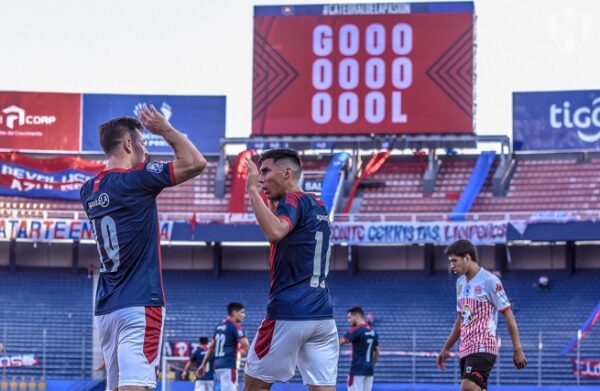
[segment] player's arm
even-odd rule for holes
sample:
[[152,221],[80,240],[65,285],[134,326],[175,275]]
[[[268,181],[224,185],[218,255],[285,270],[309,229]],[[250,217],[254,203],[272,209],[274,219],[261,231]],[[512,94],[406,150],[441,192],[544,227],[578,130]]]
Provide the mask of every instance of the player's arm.
[[515,317],[510,307],[508,307],[501,312],[504,316],[508,331],[510,335],[512,341],[514,353],[513,356],[513,360],[514,364],[517,369],[521,369],[525,368],[527,364],[527,360],[523,351],[521,343],[518,329]]
[[243,337],[238,339],[238,343],[241,350],[242,349],[246,352],[248,352],[250,345],[249,341],[247,337]]
[[152,104],[149,108],[145,106],[141,110],[140,120],[146,129],[156,135],[162,136],[169,145],[173,148],[175,156],[173,163],[174,174],[176,184],[184,182],[200,174],[206,166],[207,162],[203,156],[189,139],[182,133],[175,129],[161,113],[160,114]]
[[185,365],[181,374],[181,378],[184,380],[187,379],[187,375],[190,367],[192,363],[192,361],[190,360],[188,360]]
[[380,348],[378,344],[376,347],[375,345],[373,356],[373,363],[375,364],[379,361],[380,355]]
[[209,345],[205,355],[199,368],[198,367],[198,372],[203,373],[205,370],[207,364],[213,356],[215,348],[215,340],[213,340]]
[[451,349],[459,338],[460,337],[461,315],[460,313],[457,313],[457,318],[450,334],[441,351],[438,356],[437,361],[437,365],[439,369],[444,369],[446,360],[449,355]]
[[291,230],[292,228],[288,220],[281,217],[276,216],[264,202],[260,194],[258,186],[258,168],[254,162],[247,156],[245,164],[248,169],[248,174],[246,182],[246,188],[259,226],[266,238],[271,243],[276,243],[283,239]]
[[350,343],[350,339],[349,341],[345,336],[343,336],[339,338],[339,344],[340,346],[345,344]]

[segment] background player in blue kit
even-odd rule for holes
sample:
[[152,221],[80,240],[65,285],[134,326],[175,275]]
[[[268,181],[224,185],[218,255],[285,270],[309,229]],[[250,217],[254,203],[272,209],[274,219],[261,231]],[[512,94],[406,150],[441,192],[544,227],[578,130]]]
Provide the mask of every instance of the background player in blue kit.
[[[259,160],[260,170],[250,158],[245,161],[248,173],[246,186],[258,224],[271,245],[270,258],[271,284],[266,317],[259,328],[248,354],[245,372],[245,391],[270,390],[272,383],[279,381],[286,382],[293,376],[297,367],[304,382],[312,390],[335,390],[339,350],[337,329],[333,317],[333,308],[328,287],[325,281],[329,268],[330,244],[330,232],[329,214],[323,202],[315,195],[302,192],[299,183],[302,170],[300,159],[296,151],[289,149],[276,149],[263,152]],[[261,189],[269,200],[269,207],[265,204],[260,193]]]
[[339,340],[340,345],[348,343],[352,343],[352,355],[350,372],[347,383],[349,391],[371,391],[373,383],[374,367],[379,359],[380,351],[378,337],[376,333],[364,319],[364,310],[360,307],[355,307],[348,310],[348,322],[351,326],[347,333]]
[[[206,166],[206,160],[191,142],[168,122],[153,106],[149,108],[144,106],[139,121],[129,117],[116,118],[99,126],[100,143],[107,157],[106,169],[82,185],[80,195],[84,209],[93,226],[100,256],[100,270],[97,289],[94,320],[99,336],[107,371],[107,386],[109,390],[130,391],[153,389],[157,386],[155,368],[159,361],[162,333],[165,316],[165,300],[162,279],[162,264],[156,198],[163,188],[181,183],[200,174]],[[152,133],[163,137],[174,150],[175,160],[168,162],[146,162],[147,152],[144,146],[143,131],[144,127]]]
[[202,363],[199,372],[201,375],[205,369],[208,362],[214,357],[214,365],[215,371],[220,381],[220,387],[222,391],[237,391],[239,387],[237,368],[238,354],[238,347],[247,352],[250,345],[248,340],[241,326],[246,316],[244,307],[241,303],[233,302],[228,304],[227,309],[228,315],[215,329],[214,338]]
[[182,379],[187,379],[190,367],[194,366],[197,370],[194,391],[213,391],[214,387],[214,358],[208,361],[206,367],[202,371],[197,371],[202,368],[202,364],[207,353],[209,341],[208,337],[204,336],[199,338],[199,346],[192,354],[189,360],[186,364],[181,375]]

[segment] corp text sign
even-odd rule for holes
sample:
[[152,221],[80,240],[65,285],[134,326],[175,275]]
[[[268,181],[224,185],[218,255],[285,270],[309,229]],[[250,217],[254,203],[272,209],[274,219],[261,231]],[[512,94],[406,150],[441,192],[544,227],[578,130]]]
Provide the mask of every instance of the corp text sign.
[[0,149],[4,150],[35,151],[55,151],[78,152],[80,147],[81,94],[22,92],[0,92]]

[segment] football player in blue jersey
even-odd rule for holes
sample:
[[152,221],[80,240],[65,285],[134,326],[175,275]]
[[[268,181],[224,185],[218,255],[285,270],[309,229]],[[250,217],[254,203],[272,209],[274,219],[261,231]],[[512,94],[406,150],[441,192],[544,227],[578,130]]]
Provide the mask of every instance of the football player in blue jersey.
[[[302,192],[299,182],[302,169],[300,157],[296,151],[289,149],[275,149],[262,152],[259,161],[260,169],[250,158],[245,161],[248,172],[246,187],[259,226],[271,245],[270,258],[271,283],[266,317],[261,324],[248,354],[245,372],[245,391],[269,390],[274,382],[286,382],[293,376],[297,367],[304,382],[313,391],[335,391],[339,350],[337,329],[333,317],[333,308],[328,286],[325,280],[329,270],[330,242],[330,232],[329,214],[324,204],[316,195]],[[268,199],[269,205],[265,204],[261,196],[261,189]]]
[[182,379],[187,379],[190,368],[193,364],[197,370],[194,391],[213,391],[214,387],[214,358],[208,361],[205,368],[202,368],[202,364],[209,348],[209,341],[208,337],[204,336],[199,338],[199,346],[192,354],[189,360],[186,364],[181,375]]
[[[159,361],[162,334],[165,316],[165,299],[163,290],[159,224],[156,198],[163,188],[181,183],[200,174],[206,166],[206,160],[186,136],[177,130],[152,106],[143,106],[139,120],[128,117],[115,118],[99,126],[100,143],[107,157],[106,169],[82,185],[80,195],[84,209],[93,226],[100,256],[99,278],[96,293],[94,317],[106,366],[108,390],[131,391],[154,389],[156,385],[156,367]],[[144,127],[152,133],[163,137],[174,150],[175,160],[168,162],[147,161],[147,152],[144,145],[143,131]]]
[[237,369],[238,353],[238,348],[247,352],[250,345],[241,325],[246,317],[244,305],[236,302],[231,302],[227,306],[228,315],[215,329],[213,341],[209,347],[198,374],[203,374],[209,361],[214,357],[214,368],[220,382],[220,389],[223,391],[239,391],[239,385]]
[[352,343],[352,353],[350,373],[348,377],[347,385],[349,391],[371,391],[373,383],[374,367],[379,359],[380,353],[378,338],[376,333],[364,319],[364,310],[360,307],[355,307],[348,310],[347,318],[351,327],[348,331],[339,341],[340,345]]

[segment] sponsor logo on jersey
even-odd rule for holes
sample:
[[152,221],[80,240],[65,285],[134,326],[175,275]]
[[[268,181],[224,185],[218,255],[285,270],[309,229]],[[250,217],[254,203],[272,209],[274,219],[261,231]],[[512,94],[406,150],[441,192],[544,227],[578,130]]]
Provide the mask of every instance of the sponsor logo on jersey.
[[97,206],[100,206],[104,208],[108,206],[110,201],[109,197],[107,193],[101,193],[94,201],[88,202],[88,208],[92,209],[93,208]]
[[318,221],[325,221],[329,223],[330,222],[329,215],[323,215],[317,214],[316,217]]
[[146,170],[153,173],[158,173],[162,172],[163,167],[163,163],[157,162],[148,162],[146,166]]
[[501,283],[497,283],[496,286],[496,292],[502,292],[504,290],[503,287]]
[[457,290],[457,296],[461,296],[460,295],[463,289],[463,285],[461,284],[459,284]]

